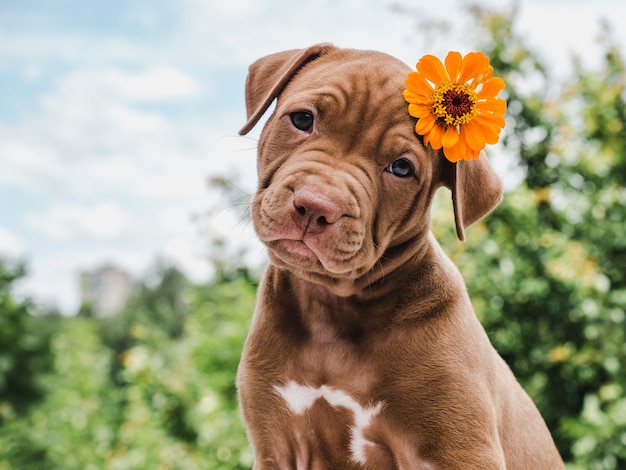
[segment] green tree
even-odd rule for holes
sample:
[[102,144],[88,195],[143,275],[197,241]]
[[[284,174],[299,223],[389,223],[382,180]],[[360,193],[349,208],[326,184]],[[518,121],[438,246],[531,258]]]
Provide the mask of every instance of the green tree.
[[[183,332],[186,317],[189,312],[189,291],[191,285],[182,272],[176,268],[159,262],[147,277],[136,285],[124,309],[119,313],[111,317],[102,319],[101,324],[101,334],[105,343],[119,355],[131,347],[138,341],[132,330],[141,326],[148,326],[157,330],[166,338],[179,338]],[[113,367],[114,377],[119,368],[119,362],[114,362]]]
[[570,160],[570,174],[557,188],[563,200],[563,210],[572,227],[572,238],[582,245],[597,272],[594,283],[581,303],[572,313],[572,320],[581,326],[582,336],[580,343],[568,343],[573,358],[587,367],[579,382],[579,393],[583,399],[582,411],[576,418],[569,416],[563,422],[563,434],[573,440],[572,452],[580,468],[626,468],[626,369],[625,328],[626,324],[626,153],[626,67],[623,58],[608,35],[610,28],[605,24],[602,28],[605,32],[601,43],[606,53],[600,70],[586,70],[581,65],[577,66],[576,80],[571,84],[567,95],[572,109],[576,109],[582,119],[572,120],[561,141],[560,161]]
[[[245,469],[251,467],[252,457],[239,413],[235,384],[235,375],[254,302],[256,287],[245,268],[219,271],[215,280],[207,285],[194,285],[170,267],[161,267],[150,279],[139,284],[138,291],[127,312],[106,320],[81,316],[60,319],[45,355],[51,367],[36,371],[35,376],[41,388],[41,399],[32,403],[19,415],[13,414],[0,429],[0,468],[81,470],[86,469]],[[12,332],[14,341],[31,333],[28,328]],[[184,299],[184,309],[177,310],[180,299]],[[13,393],[12,384],[7,387]]]
[[104,468],[110,450],[115,440],[120,421],[121,391],[113,387],[109,373],[112,354],[102,343],[99,336],[97,321],[93,319],[69,318],[64,321],[51,342],[51,353],[53,361],[53,370],[42,377],[47,392],[44,400],[31,408],[27,418],[25,432],[35,449],[45,452],[44,464],[34,462],[17,468],[30,468],[97,469]]
[[522,183],[507,194],[498,209],[469,233],[469,241],[462,245],[454,240],[447,214],[436,214],[437,226],[444,244],[462,270],[478,313],[493,342],[538,405],[552,432],[560,450],[572,469],[614,469],[626,467],[626,383],[624,335],[626,302],[625,288],[626,228],[624,222],[626,141],[624,96],[625,84],[624,63],[616,48],[605,39],[605,61],[601,70],[586,70],[578,64],[576,77],[567,84],[552,79],[550,71],[515,33],[516,8],[496,12],[473,4],[467,8],[482,32],[478,47],[490,57],[495,73],[507,82],[507,123],[498,157],[505,154],[524,175]]
[[31,406],[46,398],[46,389],[43,377],[51,370],[52,362],[49,352],[50,342],[59,322],[58,316],[52,312],[42,312],[28,299],[18,300],[13,291],[15,285],[26,273],[24,266],[0,260],[0,467],[3,460],[9,456],[20,464],[18,468],[30,468],[22,463],[41,462],[45,452],[30,440],[22,419]]
[[42,352],[46,349],[49,339],[50,332],[47,328],[43,328],[38,332],[35,324],[44,322],[32,316],[34,305],[28,300],[21,301],[16,299],[13,292],[13,287],[18,280],[25,275],[25,268],[21,265],[12,266],[8,263],[0,261],[0,425],[7,415],[21,411],[35,400],[41,397],[42,391],[40,386],[37,382],[37,372],[46,369],[48,365]]
[[[186,320],[182,337],[169,341],[164,341],[163,335],[148,325],[137,324],[132,326],[132,333],[135,337],[135,345],[122,354],[121,360],[123,364],[122,374],[126,382],[125,393],[127,403],[117,445],[112,455],[111,467],[120,469],[155,468],[160,464],[163,468],[216,469],[243,469],[251,467],[252,459],[239,413],[235,385],[235,375],[255,296],[255,285],[243,276],[219,277],[208,286],[193,286],[189,292],[190,312]],[[155,451],[155,442],[160,443]]]

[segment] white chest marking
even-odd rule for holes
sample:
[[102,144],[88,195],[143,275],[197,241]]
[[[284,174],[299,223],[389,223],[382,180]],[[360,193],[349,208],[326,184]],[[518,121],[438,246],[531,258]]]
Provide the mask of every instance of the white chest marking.
[[274,386],[275,391],[284,399],[290,409],[297,415],[303,415],[319,399],[323,399],[333,407],[341,407],[352,411],[354,418],[354,424],[350,427],[351,437],[350,450],[352,455],[351,459],[357,463],[365,464],[366,460],[365,450],[367,446],[376,446],[374,443],[365,438],[364,433],[366,429],[371,423],[372,419],[379,414],[384,402],[378,402],[375,406],[363,407],[355,399],[345,392],[325,385],[318,388],[299,385],[294,381],[290,381],[283,386]]

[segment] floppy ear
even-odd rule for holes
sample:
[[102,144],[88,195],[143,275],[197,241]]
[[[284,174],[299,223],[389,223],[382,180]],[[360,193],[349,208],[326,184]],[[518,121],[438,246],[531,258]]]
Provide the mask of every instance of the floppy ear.
[[482,218],[494,209],[502,199],[503,189],[501,181],[485,156],[481,155],[477,160],[465,160],[454,163],[447,163],[451,166],[448,180],[446,185],[451,189],[457,236],[461,241],[465,240],[465,228]]
[[240,131],[240,135],[245,135],[251,130],[271,104],[274,99],[281,93],[291,79],[303,66],[330,51],[337,48],[329,44],[319,44],[306,49],[290,50],[270,55],[262,58],[253,63],[249,68],[249,72],[246,80],[245,97],[248,122]]

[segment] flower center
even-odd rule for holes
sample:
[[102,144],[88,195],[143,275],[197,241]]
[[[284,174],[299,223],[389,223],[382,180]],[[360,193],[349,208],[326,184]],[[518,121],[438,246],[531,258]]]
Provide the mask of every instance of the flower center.
[[476,93],[466,84],[461,85],[449,83],[442,83],[433,93],[432,98],[434,102],[433,107],[433,112],[437,117],[439,122],[443,124],[457,126],[468,123],[475,117],[477,113],[475,104],[477,100]]
[[447,111],[452,117],[457,118],[470,112],[472,107],[472,103],[469,99],[468,95],[457,90],[451,90],[444,94],[443,104]]

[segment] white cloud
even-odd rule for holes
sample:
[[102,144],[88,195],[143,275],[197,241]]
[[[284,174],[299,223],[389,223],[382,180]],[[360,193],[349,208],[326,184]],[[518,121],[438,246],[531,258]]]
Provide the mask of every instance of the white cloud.
[[112,66],[104,68],[78,67],[57,78],[54,89],[44,95],[41,101],[42,110],[47,116],[77,124],[79,129],[89,125],[99,127],[104,130],[122,135],[135,132],[162,131],[168,122],[164,116],[158,112],[141,110],[135,106],[136,102],[148,101],[153,102],[187,99],[196,95],[199,90],[193,79],[181,71],[171,67],[148,68],[145,72],[132,73],[121,68]]
[[187,5],[194,5],[204,10],[206,14],[221,19],[219,20],[234,19],[241,17],[256,17],[260,12],[260,7],[263,2],[256,0],[240,0],[237,2],[225,2],[221,0],[186,0]]
[[16,235],[10,231],[0,226],[0,256],[11,258],[20,258],[24,256],[25,252],[25,247]]
[[206,249],[198,240],[187,236],[173,237],[165,243],[162,248],[162,254],[167,261],[174,264],[193,280],[199,282],[206,281],[213,271],[212,267],[209,262]]
[[55,264],[47,256],[42,256],[34,263],[29,263],[27,276],[20,281],[15,290],[16,295],[27,298],[35,298],[38,304],[53,308],[57,308],[65,314],[75,314],[78,310],[79,305],[78,292],[78,271],[73,269],[77,265],[69,263],[66,255]]
[[154,113],[139,111],[122,104],[112,103],[102,108],[102,115],[103,119],[111,128],[121,130],[125,133],[153,133],[163,131],[167,128],[168,124],[167,120],[162,116]]
[[[190,203],[199,203],[207,197],[205,180],[206,176],[206,169],[197,156],[188,157],[159,153],[160,161],[155,161],[155,167],[145,172],[137,180],[133,192],[143,198],[164,201],[175,199],[179,201],[184,200]],[[142,168],[137,168],[136,177]]]
[[170,233],[191,235],[195,233],[196,229],[194,221],[194,214],[191,213],[189,209],[181,206],[170,205],[161,209],[156,218],[156,229],[165,233]]
[[593,2],[579,1],[558,2],[522,1],[518,20],[519,28],[535,51],[548,61],[551,68],[562,76],[571,70],[571,58],[577,56],[585,66],[597,67],[603,57],[598,41],[600,34],[608,32],[601,26],[601,20],[607,20],[612,27],[612,35],[622,49],[626,48],[626,30],[621,27],[619,19],[626,18],[626,3],[621,0],[598,0]]
[[86,237],[90,237],[102,239],[120,237],[130,228],[130,218],[126,211],[117,205],[110,202],[104,202],[91,206],[81,206],[77,205],[55,206],[49,212],[42,214],[30,214],[25,217],[26,226],[33,230],[38,231],[44,236],[54,240],[72,241]]
[[80,273],[85,270],[91,270],[105,264],[112,264],[126,271],[133,277],[138,279],[142,277],[151,265],[152,258],[145,253],[123,248],[101,247],[97,251],[92,248],[54,251],[43,253],[36,258],[27,263],[28,273],[27,278],[21,279],[15,292],[23,297],[34,297],[41,304],[52,307],[57,307],[63,314],[72,315],[79,311],[80,303]]
[[127,155],[111,155],[106,158],[92,160],[89,164],[85,164],[81,172],[84,178],[90,181],[98,181],[104,184],[109,184],[118,186],[123,184],[125,188],[132,187],[131,183],[136,176],[137,172],[136,163]]
[[396,32],[407,29],[411,19],[392,13],[391,2],[344,0],[321,0],[314,2],[295,3],[288,0],[269,0],[233,2],[194,0],[187,0],[180,12],[179,27],[172,38],[173,47],[188,60],[197,60],[201,56],[205,65],[236,66],[243,67],[263,55],[288,49],[307,47],[318,42],[331,42],[342,47],[372,48],[391,52],[406,49],[407,37]]
[[[34,62],[46,66],[51,65],[80,63],[93,65],[121,61],[129,63],[143,63],[148,60],[156,59],[161,51],[153,44],[145,43],[135,37],[125,35],[112,31],[88,32],[69,29],[39,28],[29,27],[24,23],[8,28],[0,28],[0,57],[2,61],[0,68],[17,66],[23,73],[27,72]],[[34,8],[30,10],[27,21],[31,24],[37,24],[36,18],[38,13]],[[67,8],[72,8],[70,3]],[[42,21],[47,22],[47,18]]]
[[199,87],[193,79],[182,71],[171,66],[165,67],[161,66],[152,68],[140,73],[131,73],[117,69],[110,69],[105,71],[100,76],[103,84],[125,99],[141,101],[158,101],[193,97],[198,93]]
[[[173,99],[191,95],[195,86],[185,75],[172,68],[148,68],[146,73],[132,74],[121,69],[109,68],[105,70],[78,67],[60,76],[40,99],[39,107],[10,124],[0,124],[0,182],[49,195],[49,202],[60,198],[89,199],[102,190],[115,191],[117,196],[130,195],[140,198],[168,198],[201,200],[206,195],[204,179],[211,161],[211,140],[206,138],[207,129],[186,116],[176,120],[170,118],[166,111],[157,108],[143,109],[137,99]],[[108,76],[121,79],[110,87]],[[177,81],[181,86],[168,88]]]
[[6,136],[0,143],[0,164],[3,168],[0,172],[0,182],[2,182],[32,188],[37,186],[37,180],[43,175],[56,170],[58,167],[59,163],[54,152],[48,149],[42,148],[34,142],[23,141],[20,139],[12,139],[6,131]]

